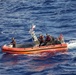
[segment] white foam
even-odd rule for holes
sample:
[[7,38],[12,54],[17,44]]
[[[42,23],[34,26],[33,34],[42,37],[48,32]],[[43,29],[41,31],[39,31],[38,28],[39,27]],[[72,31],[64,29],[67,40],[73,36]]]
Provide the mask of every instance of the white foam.
[[76,48],[76,40],[72,40],[67,43],[68,49],[71,49]]

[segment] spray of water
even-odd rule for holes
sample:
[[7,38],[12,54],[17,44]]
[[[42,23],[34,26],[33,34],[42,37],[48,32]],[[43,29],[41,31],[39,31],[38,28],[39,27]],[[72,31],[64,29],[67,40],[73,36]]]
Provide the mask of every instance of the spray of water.
[[76,48],[76,40],[71,40],[67,43],[68,49],[71,49]]

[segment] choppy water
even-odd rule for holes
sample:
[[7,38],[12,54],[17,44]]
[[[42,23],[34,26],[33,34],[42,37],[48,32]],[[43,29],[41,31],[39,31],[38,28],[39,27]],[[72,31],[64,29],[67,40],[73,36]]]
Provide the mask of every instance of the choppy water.
[[[61,32],[64,36],[65,40],[69,40],[75,38],[76,38],[76,0],[0,0],[0,47],[5,44],[10,42],[12,37],[15,37],[18,43],[25,43],[26,41],[27,40],[31,38],[29,32],[28,32],[30,28],[31,25],[34,24],[36,25],[36,29],[35,29],[37,37],[41,32],[44,36],[47,33],[51,34],[53,36],[57,37]],[[67,50],[69,51],[65,54],[59,54],[52,57],[38,58],[37,60],[36,56],[17,55],[5,54],[1,52],[1,48],[0,51],[0,75],[76,75],[76,49]]]

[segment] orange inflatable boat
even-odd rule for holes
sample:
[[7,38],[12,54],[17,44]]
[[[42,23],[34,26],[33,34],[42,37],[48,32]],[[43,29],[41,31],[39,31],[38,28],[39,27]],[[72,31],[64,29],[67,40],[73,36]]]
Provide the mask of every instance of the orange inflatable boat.
[[41,47],[36,46],[32,46],[32,44],[29,44],[29,47],[28,44],[26,48],[26,44],[21,45],[21,44],[16,45],[16,47],[14,49],[13,47],[9,47],[9,45],[6,45],[2,46],[2,52],[6,53],[19,54],[27,54],[25,55],[31,54],[35,54],[47,52],[52,53],[64,52],[67,51],[67,44],[65,43],[63,44],[52,45],[44,46],[39,46]]

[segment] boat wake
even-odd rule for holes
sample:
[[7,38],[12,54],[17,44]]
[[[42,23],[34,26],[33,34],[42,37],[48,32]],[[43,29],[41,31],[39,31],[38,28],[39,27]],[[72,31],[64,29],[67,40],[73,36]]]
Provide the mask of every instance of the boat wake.
[[36,56],[41,57],[45,57],[49,55],[49,53],[45,52],[44,53],[32,54],[27,55],[30,56],[34,56],[32,57]]
[[71,40],[67,43],[68,49],[75,49],[76,47],[76,39],[72,40]]

